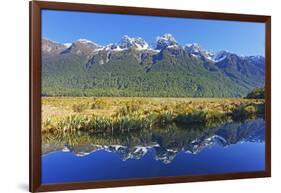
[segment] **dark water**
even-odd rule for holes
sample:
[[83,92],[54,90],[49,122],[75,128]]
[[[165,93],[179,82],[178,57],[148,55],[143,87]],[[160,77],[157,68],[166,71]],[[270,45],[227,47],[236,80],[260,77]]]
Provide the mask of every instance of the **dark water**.
[[44,184],[49,183],[56,183],[89,181],[119,179],[185,175],[206,174],[214,174],[234,172],[261,171],[265,169],[265,151],[264,136],[265,124],[263,119],[245,121],[242,123],[226,123],[215,128],[194,127],[184,128],[173,127],[134,132],[114,134],[92,135],[81,133],[49,135],[44,135],[42,149],[43,153],[42,158],[42,181]]

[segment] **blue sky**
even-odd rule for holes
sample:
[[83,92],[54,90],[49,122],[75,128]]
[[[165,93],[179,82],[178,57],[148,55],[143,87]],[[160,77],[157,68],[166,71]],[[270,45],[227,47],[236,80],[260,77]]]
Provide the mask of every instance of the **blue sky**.
[[117,43],[123,35],[128,35],[132,37],[141,37],[146,40],[149,44],[155,44],[155,40],[157,36],[161,36],[165,33],[171,33],[181,45],[197,42],[204,48],[214,51],[227,50],[242,55],[264,55],[265,46],[265,25],[261,23],[238,22],[228,21],[191,19],[164,17],[138,16],[114,14],[93,13],[66,11],[42,10],[42,36],[51,40],[63,43],[69,43],[81,38],[89,39],[99,44],[104,45],[111,43]]

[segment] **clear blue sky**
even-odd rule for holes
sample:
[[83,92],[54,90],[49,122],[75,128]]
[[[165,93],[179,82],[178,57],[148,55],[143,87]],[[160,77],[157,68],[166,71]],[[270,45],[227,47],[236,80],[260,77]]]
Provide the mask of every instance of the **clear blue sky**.
[[114,14],[93,13],[66,11],[42,10],[42,36],[51,40],[63,43],[69,43],[81,38],[89,39],[99,44],[104,45],[111,43],[117,43],[123,35],[128,35],[132,37],[141,37],[146,40],[149,44],[155,44],[156,37],[166,33],[171,33],[181,45],[195,42],[200,44],[204,48],[215,51],[226,50],[242,55],[264,55],[265,46],[265,25],[261,23],[238,22],[226,21],[191,19],[174,18],[164,17],[138,16]]

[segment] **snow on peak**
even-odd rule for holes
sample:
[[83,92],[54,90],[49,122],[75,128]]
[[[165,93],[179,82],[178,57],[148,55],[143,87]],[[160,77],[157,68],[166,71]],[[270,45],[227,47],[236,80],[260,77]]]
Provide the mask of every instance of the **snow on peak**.
[[248,59],[252,61],[255,61],[264,60],[264,56],[258,55],[254,56],[245,56],[244,58]]
[[230,51],[223,50],[221,51],[220,51],[214,55],[213,59],[215,60],[213,61],[219,62],[223,60],[232,53],[228,52]]
[[157,38],[157,42],[159,40],[168,41],[172,43],[176,43],[176,39],[174,38],[172,34],[168,33],[163,34],[165,35],[159,36]]
[[90,40],[86,39],[79,39],[75,41],[74,44],[78,42],[79,43],[91,46],[95,46],[97,48],[101,48],[102,46]]
[[90,43],[94,44],[95,43],[87,39],[79,39],[75,42],[86,43]]
[[156,45],[152,47],[143,39],[139,37],[129,37],[128,35],[124,35],[118,43],[110,44],[102,46],[90,40],[86,39],[79,39],[71,43],[60,43],[44,38],[42,40],[42,51],[46,53],[63,53],[72,52],[77,54],[90,55],[98,52],[102,50],[109,51],[122,51],[127,50],[131,48],[138,50],[146,50],[155,53],[159,53],[162,49],[167,48],[173,50],[177,50],[183,48],[186,53],[205,61],[219,62],[231,56],[236,56],[248,60],[252,62],[259,62],[264,60],[264,56],[243,56],[235,54],[226,50],[221,51],[216,53],[203,48],[197,43],[186,44],[186,45],[182,47],[170,33],[166,33],[161,36],[156,36]]
[[146,41],[139,37],[133,38],[135,37],[129,37],[128,35],[124,35],[119,43],[120,48],[123,49],[127,49],[132,47],[140,50],[148,49],[149,47],[148,43]]
[[264,60],[264,56],[259,55],[249,56],[239,55],[234,53],[227,50],[223,50],[221,51],[220,51],[213,56],[215,57],[213,57],[216,62],[219,62],[223,60],[228,57],[240,57],[238,58],[248,60],[250,61],[256,63],[254,62],[259,62]]
[[197,57],[204,58],[209,60],[214,61],[213,59],[214,55],[212,52],[207,50],[203,48],[197,43],[191,43],[193,44],[188,44],[185,46],[185,50],[189,53],[195,57]]
[[156,49],[160,50],[161,49],[165,48],[169,46],[177,45],[178,44],[176,40],[172,35],[173,34],[166,33],[165,34],[161,36],[157,36],[156,41]]
[[190,43],[192,44],[187,44],[186,47],[191,49],[196,52],[199,52],[205,49],[201,48],[199,44],[197,43]]
[[122,51],[125,49],[120,48],[120,46],[116,44],[109,44],[103,48],[105,49],[103,50],[110,51],[108,50],[115,51]]
[[63,45],[67,48],[68,48],[73,44],[71,43],[64,43]]

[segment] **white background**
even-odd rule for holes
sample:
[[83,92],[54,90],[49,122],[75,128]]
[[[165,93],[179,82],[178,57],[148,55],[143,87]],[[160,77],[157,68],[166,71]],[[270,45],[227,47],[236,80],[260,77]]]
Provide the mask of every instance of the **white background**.
[[[28,0],[6,0],[1,2],[0,33],[0,98],[0,118],[1,122],[0,141],[1,154],[0,165],[0,191],[9,193],[28,192],[28,121],[29,115],[28,104],[28,86],[29,76],[28,53],[28,39],[29,35],[28,26]],[[281,117],[279,112],[281,101],[281,66],[280,59],[281,14],[279,2],[272,0],[136,0],[120,0],[119,2],[111,0],[75,0],[71,2],[81,2],[101,4],[109,4],[133,6],[178,9],[208,11],[229,12],[253,14],[264,14],[272,16],[272,100],[272,159],[272,178],[207,182],[188,183],[182,184],[164,185],[144,186],[124,188],[111,188],[95,190],[94,191],[98,193],[114,193],[132,192],[136,193],[147,192],[156,192],[167,193],[178,192],[201,193],[205,192],[212,193],[219,193],[226,192],[231,193],[244,192],[267,193],[280,192],[281,188],[281,153],[279,147],[281,147],[281,129],[280,121]],[[93,192],[93,190],[84,190],[85,191],[68,191],[71,192]]]

